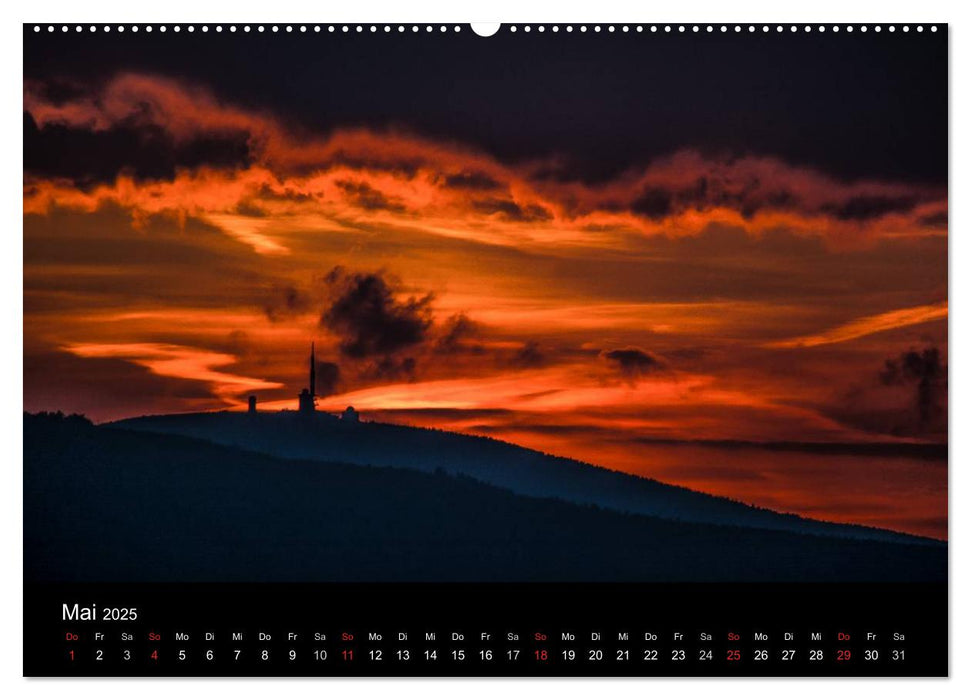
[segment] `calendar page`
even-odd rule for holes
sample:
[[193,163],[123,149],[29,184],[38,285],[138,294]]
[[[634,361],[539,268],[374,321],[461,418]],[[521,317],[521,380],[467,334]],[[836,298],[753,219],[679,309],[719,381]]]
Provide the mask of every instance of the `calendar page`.
[[948,27],[934,24],[501,24],[206,24],[25,24],[23,68],[24,675],[38,676],[948,676]]

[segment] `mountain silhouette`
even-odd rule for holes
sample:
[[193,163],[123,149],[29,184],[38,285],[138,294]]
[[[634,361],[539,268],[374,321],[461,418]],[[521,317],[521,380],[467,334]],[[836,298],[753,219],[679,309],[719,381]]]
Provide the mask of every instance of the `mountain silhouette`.
[[[430,471],[279,457],[190,437],[93,425],[82,417],[53,414],[24,415],[25,572],[27,580],[110,581],[885,581],[946,580],[947,547],[934,541],[891,542],[692,522],[633,514],[551,498],[528,497],[437,466]],[[367,437],[374,426],[333,426],[330,438],[337,440],[343,430]],[[405,430],[404,434],[428,439],[433,446],[444,433]],[[215,414],[214,418],[243,426],[244,416]],[[448,462],[451,452],[443,448],[434,459]],[[268,416],[265,425],[284,425],[286,420]],[[491,446],[502,454],[513,447],[498,442]]]
[[449,474],[462,475],[527,496],[555,498],[582,505],[592,505],[616,511],[691,522],[787,531],[800,533],[899,542],[926,541],[922,538],[878,528],[832,523],[774,511],[565,458],[556,457],[491,438],[400,425],[369,422],[349,423],[323,412],[304,414],[285,411],[257,413],[221,412],[148,416],[118,421],[111,426],[131,430],[192,437],[283,458],[320,460],[362,465],[386,466],[431,472],[441,470]]

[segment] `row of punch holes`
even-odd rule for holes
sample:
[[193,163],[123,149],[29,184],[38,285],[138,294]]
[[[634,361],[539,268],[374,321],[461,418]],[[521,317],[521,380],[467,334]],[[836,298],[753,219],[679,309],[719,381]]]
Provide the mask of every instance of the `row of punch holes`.
[[[665,25],[510,25],[506,28],[511,33],[523,32],[554,33],[591,32],[682,33],[734,33],[805,32],[874,32],[925,32],[925,25],[714,25]],[[88,32],[154,32],[197,32],[254,32],[344,33],[413,32],[462,32],[462,27],[458,25],[372,25],[238,25],[215,25],[211,27],[207,25],[158,25],[86,25]],[[59,29],[63,34],[72,30],[79,33],[86,29],[83,25],[34,25],[33,30],[36,34],[45,30],[51,34]],[[938,25],[929,25],[930,32],[938,32]]]

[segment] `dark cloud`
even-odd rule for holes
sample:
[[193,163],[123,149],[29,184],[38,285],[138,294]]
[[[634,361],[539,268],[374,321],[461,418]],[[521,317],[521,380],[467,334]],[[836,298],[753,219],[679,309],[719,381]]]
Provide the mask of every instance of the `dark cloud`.
[[411,357],[398,358],[391,356],[384,356],[369,364],[363,373],[365,379],[398,380],[405,379],[412,382],[416,378],[417,362],[415,358]]
[[176,141],[171,134],[160,126],[132,123],[124,123],[107,130],[78,129],[51,123],[39,129],[32,116],[24,112],[24,174],[36,177],[68,178],[82,188],[113,181],[122,173],[139,180],[173,180],[179,168],[194,168],[205,166],[215,168],[235,168],[249,166],[252,161],[249,145],[249,134],[241,133],[200,135],[185,142]]
[[623,348],[604,352],[603,357],[614,364],[624,376],[630,379],[635,379],[659,370],[663,367],[661,361],[652,354],[637,348]]
[[426,341],[432,322],[431,303],[434,297],[431,293],[419,297],[411,296],[401,301],[393,283],[378,273],[353,273],[337,266],[324,277],[331,297],[329,304],[320,317],[320,324],[340,337],[339,347],[342,354],[354,360],[382,356],[388,357],[398,352],[421,344]]
[[404,205],[387,197],[384,193],[363,182],[339,181],[335,183],[348,197],[356,206],[368,210],[385,210],[400,213],[407,209]]
[[[612,33],[533,36],[526,42],[517,34],[501,32],[487,42],[470,41],[465,33],[438,37],[435,45],[416,52],[411,34],[382,36],[382,47],[394,60],[394,71],[375,59],[373,43],[366,40],[323,43],[288,41],[286,36],[264,36],[258,50],[240,50],[239,34],[109,33],[94,44],[87,32],[49,35],[24,26],[24,79],[47,81],[62,75],[88,85],[133,66],[132,55],[138,55],[138,69],[153,74],[190,77],[200,85],[218,86],[221,98],[283,112],[296,124],[326,132],[346,125],[385,129],[390,122],[427,136],[470,143],[508,162],[531,162],[557,154],[570,154],[560,169],[573,180],[603,181],[678,148],[694,147],[717,153],[768,153],[849,179],[875,177],[947,184],[948,168],[948,76],[948,32],[911,33],[904,43],[896,34],[871,32],[848,43],[843,36],[812,33],[794,43],[788,32],[763,36],[755,46],[748,35],[727,34],[688,44],[676,33],[643,41],[641,35]],[[645,66],[670,66],[651,72],[652,90],[622,89],[643,82]],[[307,90],[319,80],[324,66],[342,65],[327,75],[327,89]],[[280,80],[280,66],[286,66],[290,79]]]
[[500,188],[500,183],[491,177],[484,173],[472,171],[466,171],[461,173],[446,176],[444,180],[446,186],[450,188],[479,191],[488,191]]
[[338,364],[327,361],[318,361],[316,367],[316,394],[321,397],[325,397],[336,393],[341,379],[340,368]]
[[69,102],[87,97],[91,93],[92,87],[81,82],[63,79],[63,77],[57,76],[44,81],[25,81],[25,87],[29,87],[30,91],[55,106],[61,106]]
[[299,203],[303,203],[311,201],[315,198],[312,195],[297,191],[291,187],[276,188],[266,184],[262,184],[257,191],[256,198],[262,201],[269,201]]
[[944,211],[921,217],[920,224],[925,226],[937,228],[947,228],[949,222],[948,217],[948,212]]
[[325,277],[329,298],[328,306],[321,315],[320,324],[338,336],[340,355],[353,362],[350,373],[362,380],[415,381],[424,362],[436,356],[484,353],[483,347],[474,340],[480,336],[480,326],[464,313],[453,314],[436,325],[432,308],[434,293],[407,296],[403,293],[397,280],[382,273],[351,272],[337,266]]
[[536,341],[527,341],[515,352],[510,361],[513,366],[524,368],[535,368],[543,366],[548,363],[548,358]]
[[840,204],[823,207],[823,210],[844,221],[866,221],[878,218],[891,213],[909,213],[919,201],[917,197],[909,196],[890,197],[882,196],[862,196],[852,198]]
[[654,183],[647,185],[637,197],[627,203],[612,202],[600,207],[607,211],[620,211],[624,209],[655,222],[690,211],[706,211],[722,208],[737,211],[746,219],[751,219],[762,210],[789,211],[807,215],[825,214],[843,222],[865,223],[890,214],[908,214],[922,202],[933,201],[936,195],[929,192],[893,195],[859,195],[824,203],[806,201],[798,192],[799,184],[798,179],[778,177],[771,179],[754,172],[732,171],[738,163],[730,159],[720,162],[727,173],[714,172],[700,177],[687,186],[676,188]]
[[921,351],[911,350],[885,362],[884,368],[880,375],[880,381],[889,386],[910,386],[914,388],[914,410],[921,426],[927,426],[936,421],[946,414],[947,395],[947,366],[942,364],[940,353],[937,347],[930,347]]
[[530,205],[522,206],[509,199],[489,198],[491,199],[473,201],[472,205],[476,210],[488,214],[498,213],[504,218],[510,221],[525,222],[548,221],[552,219],[552,214],[544,208],[538,205]]
[[304,313],[310,309],[311,301],[308,295],[292,285],[279,285],[271,288],[268,292],[262,306],[264,312],[268,319],[274,322],[282,320],[297,314]]
[[[688,186],[673,190],[658,186],[649,186],[642,191],[641,195],[629,204],[629,211],[654,221],[658,221],[689,210],[705,211],[714,208],[731,208],[741,213],[744,218],[750,219],[762,209],[794,210],[799,208],[800,202],[796,194],[776,184],[762,183],[758,177],[749,177],[736,182],[730,182],[718,177],[702,176]],[[614,209],[623,208],[615,204]]]
[[263,183],[258,189],[255,194],[242,200],[236,207],[236,213],[245,216],[261,218],[267,216],[269,212],[263,204],[275,202],[282,202],[294,204],[303,204],[313,201],[315,197],[309,194],[297,191],[293,188],[287,186],[275,188]]
[[915,437],[942,442],[947,441],[947,416],[948,404],[947,367],[938,348],[933,346],[921,350],[911,349],[885,361],[882,369],[874,375],[871,383],[856,386],[839,399],[838,405],[826,411],[836,419],[868,432],[905,437]]
[[444,354],[453,354],[465,350],[480,350],[480,346],[469,346],[468,341],[478,336],[480,331],[478,325],[465,314],[461,313],[449,317],[442,325],[442,331],[434,346],[436,352]]
[[659,188],[647,188],[638,199],[631,203],[631,211],[656,221],[661,220],[669,216],[674,211],[674,201],[672,193],[666,190]]

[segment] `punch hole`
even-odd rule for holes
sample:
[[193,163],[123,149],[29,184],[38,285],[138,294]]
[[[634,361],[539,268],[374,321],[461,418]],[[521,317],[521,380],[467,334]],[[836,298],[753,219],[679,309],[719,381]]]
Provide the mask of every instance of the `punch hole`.
[[493,36],[499,31],[501,24],[499,23],[487,23],[477,22],[470,25],[473,32],[478,36],[486,38]]

